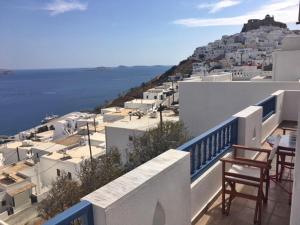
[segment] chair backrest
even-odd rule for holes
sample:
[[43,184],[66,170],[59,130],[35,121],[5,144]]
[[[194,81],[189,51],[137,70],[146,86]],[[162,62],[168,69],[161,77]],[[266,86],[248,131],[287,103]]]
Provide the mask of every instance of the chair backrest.
[[278,148],[280,141],[281,137],[280,135],[276,135],[274,141],[274,145],[273,143],[272,149],[271,151],[268,159],[268,163],[271,164],[273,159],[274,158]]

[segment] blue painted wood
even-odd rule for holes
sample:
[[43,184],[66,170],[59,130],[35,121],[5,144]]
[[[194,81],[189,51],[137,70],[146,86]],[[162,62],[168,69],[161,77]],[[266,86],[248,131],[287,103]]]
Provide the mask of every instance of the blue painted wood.
[[203,160],[202,164],[205,164],[207,161],[207,141],[205,138],[203,141]]
[[94,225],[93,214],[93,207],[91,203],[85,200],[80,202],[51,219],[47,221],[44,225],[71,225],[75,222],[74,221],[78,220],[82,222],[81,224],[84,225]]
[[[178,150],[187,151],[191,153],[191,177],[192,181],[202,175],[205,171],[222,157],[226,153],[230,150],[232,145],[237,143],[238,118],[232,117],[215,127],[202,134],[179,147]],[[197,153],[195,155],[195,146],[198,146]]]
[[200,143],[198,144],[197,145],[197,153],[196,157],[197,161],[196,166],[197,164],[196,168],[197,170],[200,169],[203,156],[202,151],[202,144]]
[[271,96],[267,98],[256,104],[256,106],[262,106],[263,110],[263,115],[262,117],[263,121],[267,120],[269,117],[276,113],[276,107],[277,97],[275,96]]

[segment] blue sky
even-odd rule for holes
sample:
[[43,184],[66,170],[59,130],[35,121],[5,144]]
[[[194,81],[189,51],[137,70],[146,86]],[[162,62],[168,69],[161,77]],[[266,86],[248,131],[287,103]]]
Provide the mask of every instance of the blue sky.
[[193,50],[197,47],[219,38],[225,34],[233,34],[239,32],[248,18],[262,18],[268,13],[275,16],[276,20],[288,23],[291,29],[300,29],[294,24],[297,18],[299,0],[163,0],[15,0],[0,0],[0,68],[22,69],[37,68],[59,68],[105,66],[126,65],[153,65],[158,64],[173,65],[192,54]]

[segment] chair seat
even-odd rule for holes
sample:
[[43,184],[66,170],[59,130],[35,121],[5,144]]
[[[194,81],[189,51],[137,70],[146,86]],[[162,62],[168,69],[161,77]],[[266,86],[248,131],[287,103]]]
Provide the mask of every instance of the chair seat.
[[[228,172],[231,173],[241,175],[252,177],[259,179],[260,177],[260,169],[256,167],[245,166],[237,165],[232,165]],[[239,178],[235,177],[235,179],[248,181],[249,182],[253,182],[258,183],[254,181],[250,181],[247,179]]]

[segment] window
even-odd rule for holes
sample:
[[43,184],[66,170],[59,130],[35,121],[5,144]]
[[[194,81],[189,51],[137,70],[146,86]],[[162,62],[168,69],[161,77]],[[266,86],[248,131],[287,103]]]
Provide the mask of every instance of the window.
[[61,174],[60,170],[58,168],[57,170],[57,176],[60,176]]
[[70,179],[72,179],[72,175],[69,171],[68,174],[68,179],[72,180]]
[[129,137],[129,141],[133,141],[133,136],[130,135]]
[[154,99],[157,99],[157,96],[154,96]]
[[2,206],[6,206],[6,200],[2,200]]

